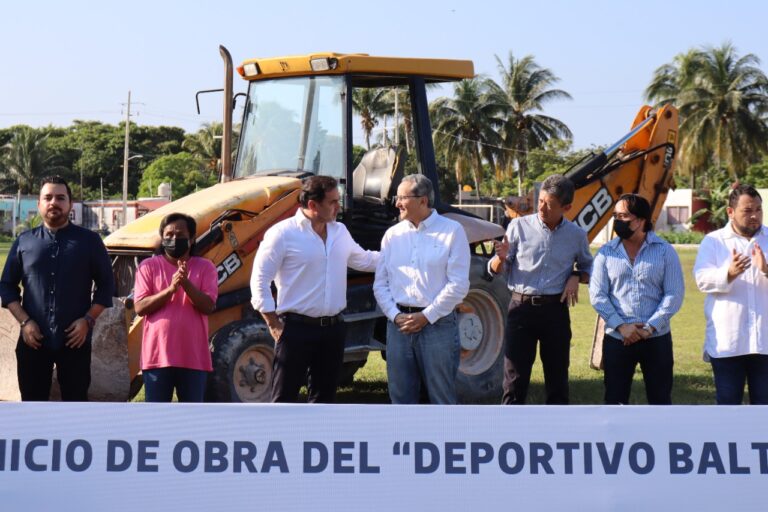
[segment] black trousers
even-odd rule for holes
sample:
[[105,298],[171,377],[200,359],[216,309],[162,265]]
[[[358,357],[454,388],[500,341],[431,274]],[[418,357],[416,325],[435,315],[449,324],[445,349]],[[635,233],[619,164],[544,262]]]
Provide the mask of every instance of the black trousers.
[[74,349],[63,347],[58,350],[51,350],[45,347],[35,350],[30,347],[20,338],[16,348],[18,382],[22,401],[49,401],[53,370],[55,365],[63,401],[88,401],[88,390],[91,380],[91,343],[87,342],[80,348]]
[[335,403],[336,390],[343,362],[346,328],[343,321],[330,326],[323,327],[286,319],[284,330],[275,347],[275,356],[273,368],[272,402],[297,402],[300,388],[306,381],[308,386],[308,402],[313,403]]
[[605,398],[605,404],[629,404],[632,382],[636,366],[639,362],[642,371],[648,403],[654,405],[666,405],[671,404],[671,394],[673,382],[673,354],[671,333],[639,341],[629,346],[624,346],[621,339],[606,335],[603,344],[603,355]]
[[558,302],[539,305],[514,301],[510,301],[505,334],[505,355],[502,405],[525,404],[530,381],[532,367],[536,358],[537,343],[541,343],[539,350],[544,372],[546,399],[546,404],[569,404],[568,370],[569,366],[571,333],[569,312],[567,304]]

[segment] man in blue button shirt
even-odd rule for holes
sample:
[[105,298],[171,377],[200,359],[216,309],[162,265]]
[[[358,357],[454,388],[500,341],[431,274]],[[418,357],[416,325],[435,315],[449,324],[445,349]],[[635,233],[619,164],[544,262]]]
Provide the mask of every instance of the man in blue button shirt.
[[681,307],[685,290],[683,276],[678,256],[674,249],[652,231],[651,208],[647,200],[635,194],[625,194],[619,198],[614,209],[614,230],[618,236],[603,246],[595,258],[590,285],[590,294],[592,305],[605,322],[606,330],[603,346],[605,404],[628,404],[635,367],[639,363],[642,369],[648,404],[670,405],[673,380],[673,356],[670,319]]
[[[87,401],[87,394],[90,383],[91,333],[95,320],[106,307],[111,307],[114,284],[110,261],[100,237],[95,233],[70,223],[69,216],[72,207],[70,187],[60,176],[43,178],[38,204],[38,210],[43,222],[41,226],[22,233],[12,245],[0,281],[0,299],[20,324],[21,330],[16,350],[18,378],[22,401],[46,401],[49,397],[54,364],[56,368],[63,401]],[[23,297],[20,292],[19,283],[23,288]]]
[[578,298],[578,284],[588,282],[592,264],[586,232],[565,218],[563,214],[571,208],[575,190],[573,183],[562,175],[552,175],[542,183],[538,201],[538,213],[515,219],[509,223],[503,243],[496,243],[496,256],[489,261],[488,269],[492,273],[506,272],[508,287],[512,293],[505,334],[504,392],[502,404],[525,404],[538,342],[539,343],[545,383],[547,404],[567,404],[569,400],[568,374],[571,336],[569,306],[575,304]]

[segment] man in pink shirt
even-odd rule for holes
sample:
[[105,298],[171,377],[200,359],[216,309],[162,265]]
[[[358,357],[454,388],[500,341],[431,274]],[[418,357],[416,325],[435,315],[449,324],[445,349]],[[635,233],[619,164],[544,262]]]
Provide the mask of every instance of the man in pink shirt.
[[213,263],[206,259],[189,255],[194,245],[196,226],[194,219],[184,214],[172,213],[163,219],[160,226],[161,242],[161,253],[142,262],[137,270],[134,290],[135,310],[138,315],[144,317],[141,364],[147,402],[170,402],[175,388],[179,402],[203,402],[207,373],[212,370],[211,356],[208,343],[208,315],[214,311],[218,292],[217,273]]

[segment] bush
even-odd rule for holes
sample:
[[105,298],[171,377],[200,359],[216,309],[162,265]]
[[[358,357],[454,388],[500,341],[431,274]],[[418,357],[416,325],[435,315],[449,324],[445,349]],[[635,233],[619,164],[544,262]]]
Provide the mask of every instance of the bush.
[[705,234],[695,231],[661,231],[656,233],[661,238],[672,244],[700,244],[705,235]]

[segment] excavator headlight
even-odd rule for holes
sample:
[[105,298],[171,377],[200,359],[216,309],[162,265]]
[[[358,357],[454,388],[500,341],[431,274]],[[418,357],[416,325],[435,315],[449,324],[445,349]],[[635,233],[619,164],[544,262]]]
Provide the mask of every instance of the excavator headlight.
[[338,60],[335,58],[315,58],[310,60],[310,64],[311,68],[314,72],[320,72],[324,71],[335,70],[338,65]]
[[257,64],[252,62],[253,63],[248,63],[244,64],[243,68],[245,76],[255,76],[259,74],[259,69]]

